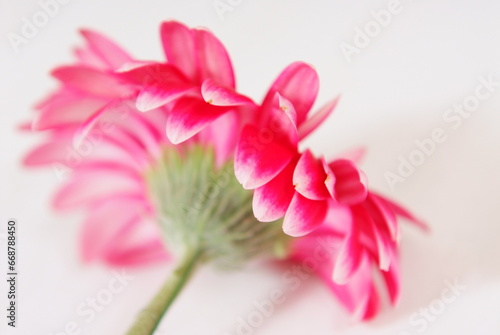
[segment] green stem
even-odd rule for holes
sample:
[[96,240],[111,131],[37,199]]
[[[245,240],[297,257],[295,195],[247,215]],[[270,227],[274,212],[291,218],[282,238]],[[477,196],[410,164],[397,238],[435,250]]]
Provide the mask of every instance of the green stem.
[[157,294],[145,309],[141,312],[136,321],[126,334],[129,335],[152,335],[157,328],[165,314],[189,279],[194,271],[202,255],[201,250],[195,250],[193,251],[188,251],[178,266],[170,276]]

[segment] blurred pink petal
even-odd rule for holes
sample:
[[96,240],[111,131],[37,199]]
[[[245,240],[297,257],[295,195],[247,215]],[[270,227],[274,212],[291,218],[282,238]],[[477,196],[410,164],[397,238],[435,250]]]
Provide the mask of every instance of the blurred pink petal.
[[132,89],[128,85],[124,78],[117,74],[110,72],[105,72],[88,67],[76,65],[72,66],[61,66],[52,71],[52,75],[61,81],[66,85],[87,94],[93,95],[99,97],[111,98],[120,97],[124,97],[133,93]]
[[89,48],[95,56],[96,56],[102,61],[109,66],[110,69],[116,69],[120,67],[124,64],[128,62],[132,61],[132,58],[119,46],[109,39],[103,35],[94,31],[86,29],[79,30],[89,44]]
[[66,89],[51,96],[42,105],[40,103],[39,112],[34,118],[32,126],[34,130],[42,130],[54,128],[76,122],[80,122],[90,116],[95,111],[99,110],[106,104],[107,100],[99,97],[88,97],[78,92]]
[[299,139],[303,139],[307,137],[311,133],[317,129],[319,125],[321,125],[331,114],[334,110],[338,103],[340,97],[338,97],[333,100],[327,103],[327,104],[320,108],[320,110],[315,113],[302,123],[298,129]]
[[117,196],[121,194],[126,194],[143,195],[145,191],[140,175],[136,174],[133,170],[123,165],[116,163],[108,166],[94,167],[87,170],[79,171],[78,176],[58,190],[54,198],[53,203],[56,209],[69,209],[84,205],[87,206],[93,203],[97,203],[105,198]]

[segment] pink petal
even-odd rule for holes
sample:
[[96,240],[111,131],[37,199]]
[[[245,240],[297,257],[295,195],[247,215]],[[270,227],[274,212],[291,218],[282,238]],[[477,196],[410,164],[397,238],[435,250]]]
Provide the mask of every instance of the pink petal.
[[272,141],[279,142],[296,150],[298,143],[298,136],[296,122],[296,113],[294,108],[290,101],[276,93],[271,104],[266,107],[262,107],[255,114],[261,119],[250,123],[258,124],[260,131],[261,137],[265,138],[264,142],[268,142]]
[[329,166],[335,176],[335,199],[343,204],[350,205],[358,203],[364,200],[368,193],[366,182],[361,172],[353,162],[345,159],[338,159],[329,164]]
[[208,78],[212,79],[219,84],[226,87],[235,88],[235,81],[231,62],[226,50],[222,44],[213,34],[208,31],[200,29],[192,30],[196,45],[196,51],[198,56],[199,66],[200,80],[203,81]]
[[388,271],[381,271],[390,298],[391,304],[395,305],[399,302],[401,290],[400,279],[400,267],[399,262],[397,258],[397,250],[392,250],[391,255],[390,266]]
[[330,228],[343,236],[347,236],[351,234],[353,222],[353,213],[351,209],[347,206],[340,204],[332,199],[329,199],[329,207],[327,215],[324,225]]
[[102,259],[113,265],[132,265],[168,259],[168,256],[161,240],[161,233],[155,223],[146,219],[150,214],[144,199],[128,196],[118,196],[104,201],[92,207],[83,228],[82,237],[82,251],[84,260]]
[[324,106],[317,112],[302,123],[298,129],[299,139],[302,139],[306,137],[311,133],[327,119],[333,111],[338,103],[339,97],[338,97],[333,100],[329,102]]
[[138,218],[137,220],[130,222],[122,228],[108,246],[105,256],[106,261],[111,264],[124,265],[141,265],[148,263],[162,261],[166,260],[170,258],[165,249],[164,243],[161,238],[161,232],[156,222],[142,218]]
[[84,121],[75,132],[73,140],[73,146],[78,147],[81,143],[92,130],[95,125],[100,117],[107,111],[119,103],[118,101],[113,100],[101,108],[97,110]]
[[[150,164],[150,153],[145,150],[145,145],[138,138],[134,132],[125,127],[121,127],[111,122],[115,122],[110,117],[108,125],[105,121],[106,126],[99,127],[98,131],[89,133],[84,141],[80,144],[82,139],[74,136],[68,147],[72,147],[72,151],[85,151],[80,155],[84,160],[104,158],[117,160],[128,164],[132,166],[139,166],[146,169]],[[80,149],[81,145],[85,149]],[[103,118],[108,117],[105,114]],[[78,133],[75,130],[75,135]]]
[[118,174],[121,173],[135,177],[139,177],[143,174],[143,170],[136,167],[125,162],[120,162],[113,159],[99,158],[100,159],[95,159],[84,161],[79,165],[77,169],[75,178],[77,179],[79,174],[85,174],[89,171],[113,171]]
[[[339,237],[332,231],[324,226],[321,226],[313,232],[303,237],[293,239],[290,248],[290,261],[303,267],[313,257],[318,261],[318,265],[314,272],[325,284],[350,313],[354,312],[359,302],[355,300],[355,296],[352,291],[352,284],[344,285],[335,284],[332,280],[331,275],[333,267],[333,260],[338,247]],[[358,287],[355,288],[359,291]]]
[[177,144],[187,140],[224,114],[230,111],[227,107],[219,107],[208,104],[202,100],[195,97],[185,97],[178,100],[168,115],[167,124],[167,136],[172,143]]
[[337,258],[333,272],[333,281],[338,284],[346,284],[359,267],[362,259],[363,253],[362,255],[363,250],[356,240],[357,233],[353,233],[346,239]]
[[80,122],[88,118],[91,114],[100,109],[105,105],[108,99],[93,97],[89,97],[83,94],[69,90],[62,90],[51,96],[42,106],[39,112],[34,118],[32,126],[34,130],[42,130],[54,128],[66,125],[75,122]]
[[[209,124],[208,126],[198,133],[198,137],[201,143],[208,143],[212,144],[215,150],[217,167],[221,167],[230,157],[234,156],[236,145],[240,134],[241,122],[241,115],[236,111],[230,111]],[[229,131],[220,131],[220,129],[226,129]]]
[[366,150],[367,151],[365,147],[356,147],[358,148],[351,149],[344,152],[339,155],[339,158],[346,159],[352,161],[356,164],[360,164],[366,154]]
[[324,170],[322,161],[314,158],[310,151],[306,150],[301,156],[298,162],[293,175],[293,183],[296,190],[298,192],[305,197],[312,200],[326,200],[330,195],[325,184],[327,180],[327,175]]
[[286,213],[283,223],[283,229],[286,234],[295,237],[303,236],[313,231],[317,228],[324,222],[328,209],[328,201],[317,201],[308,199],[296,192]]
[[212,34],[206,30],[196,29],[190,29],[180,23],[173,21],[163,23],[161,30],[162,39],[165,52],[168,61],[179,68],[192,81],[200,84],[205,80],[209,78],[223,86],[234,88],[235,86],[233,70],[229,57],[222,43]]
[[253,199],[253,209],[255,217],[260,221],[265,222],[272,222],[284,216],[295,193],[292,183],[293,173],[295,164],[292,162],[286,166],[277,176],[267,183],[262,186],[255,189]]
[[323,166],[323,170],[326,176],[324,183],[325,186],[332,199],[335,199],[336,193],[335,195],[335,190],[336,178],[333,172],[327,163],[323,158],[321,161]]
[[132,94],[132,89],[127,84],[125,80],[119,75],[114,73],[106,72],[92,68],[83,66],[61,66],[52,71],[52,75],[61,81],[66,85],[92,95],[103,97],[123,97]]
[[404,218],[415,224],[417,226],[425,231],[430,231],[430,229],[425,222],[419,219],[406,209],[398,204],[384,197],[379,194],[373,194],[380,200],[381,200],[391,207],[395,214]]
[[137,148],[137,144],[127,133],[117,128],[113,128],[106,133],[106,128],[100,136],[93,136],[80,147],[73,144],[75,140],[74,137],[77,127],[71,127],[59,128],[51,133],[52,137],[28,153],[23,160],[23,164],[27,166],[44,166],[48,165],[52,167],[57,177],[62,177],[73,170],[77,169],[83,164],[91,160],[112,160],[126,164],[135,169],[142,169],[150,164],[144,163],[144,149]]
[[88,261],[96,258],[102,255],[110,242],[123,226],[143,215],[145,211],[144,202],[140,202],[140,198],[127,196],[123,197],[109,198],[93,207],[84,223],[81,242],[84,260]]
[[199,82],[198,73],[198,67],[197,52],[192,31],[184,25],[175,21],[166,21],[161,26],[161,35],[164,51],[169,64],[171,64],[178,68],[186,77],[195,82]]
[[265,184],[279,174],[292,159],[294,152],[277,141],[263,142],[259,139],[260,134],[258,128],[248,125],[243,130],[236,150],[235,161],[235,176],[245,189],[254,189]]
[[[122,242],[118,241],[117,245],[113,244],[109,246],[109,250],[105,256],[106,262],[111,265],[126,266],[142,266],[149,263],[154,263],[171,259],[170,255],[166,251],[164,246],[161,240],[156,238],[148,240],[143,240],[134,244],[136,245],[129,245],[130,242]],[[140,221],[135,225],[142,225]],[[132,236],[132,233],[128,234]]]
[[[122,106],[117,106],[117,108],[112,110],[110,118],[111,122],[115,122],[116,125],[127,129],[133,134],[135,139],[141,146],[146,154],[154,158],[158,157],[161,152],[161,148],[166,142],[164,131],[164,129],[166,122],[161,123],[163,129],[159,132],[158,128],[150,122],[148,117],[142,113],[136,113],[134,109],[125,115],[127,116],[120,115]],[[146,114],[162,114],[162,111],[156,110]],[[105,116],[101,117],[106,120]]]
[[276,107],[283,111],[286,116],[292,121],[292,123],[295,127],[296,129],[297,119],[297,113],[294,106],[291,101],[287,99],[281,95],[277,92],[275,95],[274,102],[275,107]]
[[297,113],[297,125],[301,125],[305,120],[316,98],[319,87],[319,80],[316,71],[308,64],[300,62],[295,62],[288,66],[278,77],[271,87],[262,105],[265,106],[272,103],[276,92],[291,101]]
[[398,241],[399,233],[399,227],[396,216],[394,212],[390,206],[385,202],[372,193],[370,192],[367,198],[366,205],[367,203],[367,208],[370,212],[370,215],[378,227],[385,228],[389,233],[393,241]]
[[[115,70],[116,73],[121,73],[130,74],[130,80],[134,80],[138,83],[140,83],[144,82],[143,77],[136,76],[134,79],[133,74],[134,74],[133,70],[144,68],[146,66],[151,66],[160,64],[163,65],[163,63],[159,63],[155,61],[154,61],[133,60],[131,61],[124,64],[120,67]],[[137,75],[141,75],[144,76],[144,74],[138,71]]]
[[254,105],[253,101],[247,97],[236,93],[233,89],[222,86],[218,84],[212,79],[206,79],[203,83],[201,88],[201,92],[204,99],[207,103],[217,106],[225,106],[250,105]]
[[132,82],[140,87],[140,91],[136,103],[137,109],[141,111],[148,111],[162,106],[176,99],[190,91],[196,89],[176,67],[169,64],[155,63],[133,68],[131,71],[122,72],[125,77]]
[[74,133],[76,127],[69,126],[59,129],[57,129],[51,132],[51,137],[47,141],[40,144],[30,151],[28,153],[23,160],[23,164],[30,167],[47,165],[64,161],[65,156],[67,156],[71,147],[67,149]]
[[16,129],[22,132],[31,132],[32,130],[32,122],[30,121],[24,121],[17,125]]
[[53,203],[54,207],[59,210],[74,208],[78,206],[89,206],[108,197],[112,197],[125,194],[144,194],[144,186],[142,177],[133,175],[131,170],[122,172],[121,169],[92,169],[84,173],[81,171],[69,182],[59,189],[54,198]]
[[136,107],[139,111],[144,112],[150,111],[163,106],[185,95],[191,88],[187,88],[169,87],[169,88],[157,86],[150,86],[144,88],[139,94],[137,98]]
[[322,280],[348,311],[360,319],[367,320],[371,318],[377,314],[380,308],[380,299],[375,284],[372,272],[372,266],[370,257],[365,253],[360,257],[359,264],[350,277],[348,282],[342,285],[337,284],[332,281],[332,272],[337,252],[339,247],[338,243],[343,237],[330,227],[323,225],[313,232],[303,237],[293,239],[290,249],[290,261],[303,266],[308,266],[305,264],[311,264],[312,257],[317,261],[317,265],[313,271]]
[[362,309],[359,311],[361,319],[365,321],[371,319],[376,316],[379,312],[380,308],[380,303],[378,294],[375,287],[374,283],[370,283],[370,289],[368,295],[367,293],[368,299]]
[[390,268],[391,255],[392,249],[395,248],[394,242],[391,239],[375,226],[374,222],[372,220],[372,225],[373,233],[377,247],[377,252],[379,267],[381,270],[386,271]]
[[354,315],[356,319],[368,320],[374,317],[378,312],[380,308],[380,301],[378,293],[377,293],[372,273],[372,268],[369,257],[365,254],[362,256],[357,269],[352,275],[348,283],[340,286],[339,290],[346,290],[345,294],[350,298],[346,302],[351,304],[350,306],[346,304],[346,306],[350,312]]
[[110,69],[116,69],[120,67],[124,64],[128,62],[132,61],[132,59],[123,49],[106,37],[96,32],[90,31],[92,30],[82,29],[80,32],[85,38],[89,44],[90,48],[93,52],[96,55],[110,67]]
[[97,55],[87,46],[83,47],[78,47],[74,49],[74,53],[78,61],[77,62],[78,64],[106,71],[111,69],[108,63],[103,60]]
[[[73,140],[73,146],[78,147],[82,141],[86,139],[89,134],[102,132],[101,128],[106,124],[112,127],[118,127],[115,132],[122,131],[126,131],[124,135],[132,139],[133,147],[140,146],[139,150],[144,154],[156,157],[160,154],[160,144],[161,138],[154,127],[145,119],[142,113],[138,113],[132,108],[133,102],[129,100],[113,100],[103,108],[97,111],[77,128]],[[113,128],[108,131],[110,136],[115,136]],[[125,144],[129,141],[125,140],[121,143]],[[128,150],[133,150],[129,145]],[[120,139],[123,140],[122,136]]]
[[42,166],[53,163],[56,163],[61,160],[64,160],[64,146],[68,143],[52,142],[47,143],[43,143],[39,145],[27,153],[23,160],[23,165],[31,167]]
[[351,207],[355,221],[355,225],[361,230],[363,235],[360,239],[366,248],[370,250],[378,261],[380,270],[387,271],[390,265],[391,254],[396,245],[391,235],[384,218],[376,205],[372,200],[370,193],[366,200],[362,204]]
[[371,267],[368,255],[362,255],[357,268],[347,283],[340,285],[331,282],[330,286],[337,295],[342,294],[341,301],[351,314],[352,313],[356,319],[368,319],[367,315],[369,310],[374,306],[373,302],[378,303],[378,299],[373,282]]

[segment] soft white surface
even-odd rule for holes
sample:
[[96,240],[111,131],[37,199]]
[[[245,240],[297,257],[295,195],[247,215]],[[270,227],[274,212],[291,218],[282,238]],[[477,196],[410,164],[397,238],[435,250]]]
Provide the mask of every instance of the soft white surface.
[[[56,85],[47,73],[53,66],[71,60],[70,48],[82,42],[75,30],[81,27],[95,28],[114,38],[141,59],[162,59],[158,30],[160,21],[172,18],[197,26],[206,26],[222,40],[232,56],[240,90],[259,100],[277,73],[293,60],[303,60],[315,65],[321,77],[319,104],[342,92],[342,100],[335,114],[309,142],[316,152],[332,156],[354,146],[365,145],[369,150],[363,165],[373,188],[395,197],[416,212],[430,224],[433,233],[427,236],[411,228],[405,228],[402,245],[403,289],[402,300],[398,309],[386,311],[373,322],[358,325],[346,315],[324,287],[314,280],[305,281],[253,334],[317,334],[419,334],[423,329],[411,323],[411,315],[431,306],[446,286],[445,281],[457,280],[466,287],[424,330],[426,334],[500,334],[500,211],[498,191],[500,187],[500,91],[480,103],[480,107],[455,130],[442,119],[445,111],[475,92],[479,77],[491,74],[500,81],[500,2],[492,0],[401,0],[403,10],[348,64],[338,46],[343,41],[352,44],[355,26],[362,28],[372,19],[369,11],[387,8],[388,1],[311,1],[243,0],[221,21],[210,0],[142,0],[71,0],[17,53],[13,52],[6,35],[9,31],[19,33],[22,17],[30,17],[41,9],[37,1],[0,0],[0,100],[2,109],[0,114],[1,178],[0,215],[2,234],[8,217],[19,220],[20,240],[19,328],[6,331],[4,311],[1,315],[0,334],[44,335],[60,333],[68,322],[74,321],[81,329],[81,335],[122,334],[171,269],[168,265],[129,270],[134,279],[90,324],[76,313],[77,306],[106,287],[113,274],[100,265],[84,265],[79,262],[77,246],[80,215],[57,215],[50,210],[48,199],[59,183],[52,172],[27,170],[20,166],[20,158],[37,140],[15,130],[19,123],[31,117],[33,104]],[[274,288],[283,286],[280,277],[284,270],[254,266],[242,272],[223,274],[208,269],[198,273],[164,321],[158,334],[237,334],[238,317],[247,318],[254,309],[253,302],[265,299]],[[399,155],[406,157],[416,148],[414,141],[429,137],[435,128],[443,128],[447,138],[404,183],[399,183],[392,192],[384,178],[384,172],[397,170]],[[0,291],[3,312],[6,287],[2,278]],[[5,252],[2,246],[0,267],[4,273]]]

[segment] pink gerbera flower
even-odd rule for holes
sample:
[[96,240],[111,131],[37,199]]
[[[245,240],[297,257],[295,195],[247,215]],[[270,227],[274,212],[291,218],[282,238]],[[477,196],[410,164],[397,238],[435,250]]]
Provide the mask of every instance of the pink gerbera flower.
[[240,265],[244,260],[262,255],[300,263],[316,251],[318,237],[334,241],[322,263],[311,271],[323,279],[347,310],[365,319],[373,317],[379,310],[379,293],[375,287],[373,275],[381,275],[393,304],[399,298],[398,217],[424,225],[403,208],[368,189],[366,178],[353,160],[340,158],[330,161],[317,157],[308,149],[303,150],[301,141],[313,132],[334,110],[339,99],[334,99],[309,116],[319,89],[318,75],[310,65],[300,62],[292,63],[278,76],[260,105],[236,91],[233,69],[226,50],[217,38],[204,29],[192,29],[172,20],[162,24],[161,35],[167,62],[137,61],[104,36],[87,30],[81,31],[88,44],[76,50],[78,60],[74,65],[58,67],[52,73],[61,83],[61,87],[36,107],[38,111],[31,125],[31,131],[43,133],[44,140],[26,156],[24,163],[29,166],[51,166],[64,183],[54,196],[53,206],[59,210],[83,208],[86,214],[81,237],[84,260],[101,260],[111,264],[139,264],[173,258],[180,264],[178,268],[128,334],[152,333],[180,289],[197,265],[209,262],[225,266]]

